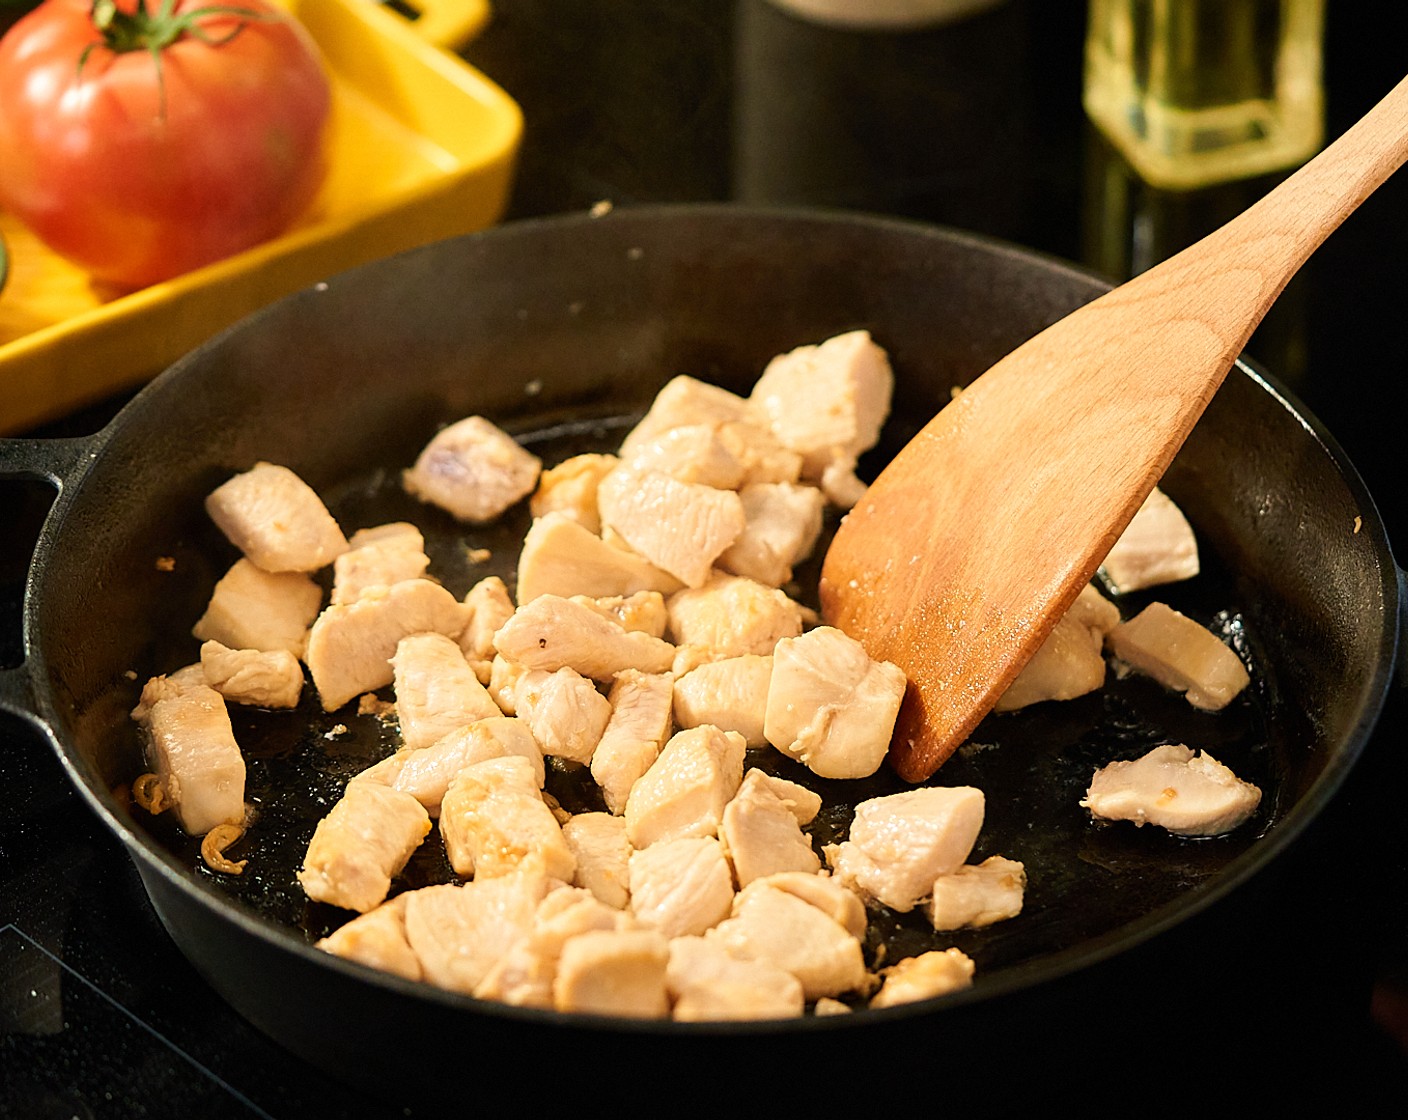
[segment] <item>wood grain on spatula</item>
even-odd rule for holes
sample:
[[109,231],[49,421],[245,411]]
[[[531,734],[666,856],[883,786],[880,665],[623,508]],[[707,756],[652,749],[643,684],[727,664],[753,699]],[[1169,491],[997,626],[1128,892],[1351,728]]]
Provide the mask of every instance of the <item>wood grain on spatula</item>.
[[926,780],[972,732],[1083,587],[1167,467],[1269,307],[1314,249],[1408,157],[1408,85],[1407,78],[1338,140],[1233,221],[1177,255],[1069,315],[1025,343],[968,386],[901,451],[842,522],[825,558],[820,592],[825,619],[861,640],[873,657],[896,662],[910,681],[889,757],[896,771],[911,782]]

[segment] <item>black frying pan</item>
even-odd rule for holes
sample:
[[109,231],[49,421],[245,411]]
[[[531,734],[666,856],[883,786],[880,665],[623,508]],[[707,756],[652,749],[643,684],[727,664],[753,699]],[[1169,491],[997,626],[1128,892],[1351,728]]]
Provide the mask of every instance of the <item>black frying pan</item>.
[[[911,1007],[778,1024],[684,1025],[568,1017],[483,1004],[334,960],[309,945],[346,915],[306,903],[291,878],[325,797],[393,742],[375,723],[305,709],[294,717],[236,714],[261,816],[248,841],[251,870],[238,881],[210,875],[171,826],[129,807],[123,789],[142,766],[129,712],[143,679],[194,659],[189,628],[233,554],[202,513],[203,495],[260,458],[289,464],[326,496],[346,528],[406,516],[427,527],[434,568],[457,593],[489,569],[512,574],[511,544],[527,525],[520,510],[499,527],[471,531],[405,499],[394,479],[439,424],[476,412],[494,417],[549,459],[613,443],[668,376],[685,371],[744,391],[774,352],[864,326],[889,350],[899,378],[895,412],[876,461],[902,444],[961,385],[1033,333],[1105,289],[1098,279],[1008,246],[918,224],[853,216],[685,206],[521,223],[436,245],[353,271],[267,308],[178,362],[90,440],[0,443],[0,476],[47,478],[61,489],[36,550],[25,607],[26,664],[0,675],[0,706],[27,716],[50,737],[83,796],[128,847],[165,928],[215,988],[267,1034],[339,1076],[404,1094],[463,1103],[462,1067],[481,1071],[547,1054],[566,1078],[632,1054],[632,1087],[673,1088],[708,1056],[784,1069],[836,1048],[911,1067],[937,1048],[961,1069],[966,1051],[1005,1043],[1020,1020],[1053,1052],[1082,1001],[1084,978],[1193,918],[1277,860],[1326,806],[1359,756],[1391,685],[1398,633],[1398,572],[1370,497],[1330,437],[1263,376],[1243,365],[1227,381],[1164,481],[1200,533],[1206,572],[1158,597],[1228,633],[1254,670],[1254,688],[1227,711],[1210,717],[1138,677],[1112,682],[1100,695],[985,720],[972,742],[933,781],[984,787],[990,808],[977,856],[998,852],[1026,860],[1031,880],[1026,914],[1010,923],[938,940],[919,918],[880,922],[869,950],[900,954],[957,942],[979,961],[972,990]],[[1255,820],[1228,838],[1187,842],[1145,829],[1093,827],[1076,803],[1096,764],[1136,754],[1170,736],[1207,749],[1267,791]],[[824,790],[841,805],[818,826],[820,841],[844,831],[854,800],[900,787],[887,771],[866,783]],[[1086,1030],[1117,1038],[1121,998],[1108,987]],[[431,848],[407,872],[412,885],[444,874]],[[490,547],[491,566],[471,569],[464,546]],[[560,797],[590,797],[562,778]]]

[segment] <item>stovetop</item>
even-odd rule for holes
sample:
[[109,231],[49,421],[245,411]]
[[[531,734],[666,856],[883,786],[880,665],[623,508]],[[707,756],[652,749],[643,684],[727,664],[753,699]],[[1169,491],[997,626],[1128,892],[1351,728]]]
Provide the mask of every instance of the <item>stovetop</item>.
[[[835,206],[904,215],[1003,237],[1120,277],[1202,234],[1266,189],[1264,180],[1178,196],[1142,188],[1085,122],[1078,103],[1083,6],[1012,0],[961,24],[913,35],[844,33],[803,24],[761,1],[497,0],[493,24],[465,55],[523,103],[528,126],[511,218],[584,209],[595,203],[714,200]],[[0,1116],[376,1118],[421,1115],[393,1085],[378,1097],[335,1081],[286,1052],[229,1010],[170,943],[120,845],[74,795],[49,744],[20,719],[0,717]],[[1396,693],[1343,793],[1294,851],[1293,863],[1181,937],[1219,936],[1236,992],[1205,1016],[1234,1017],[1242,1043],[1207,1054],[1204,1040],[1229,1033],[1165,992],[1135,1028],[1148,1039],[1147,1087],[1210,1064],[1241,1085],[1334,1084],[1351,1099],[1408,1101],[1408,857],[1394,801],[1408,774],[1400,744],[1408,719]],[[1391,182],[1346,223],[1297,279],[1248,348],[1334,431],[1378,501],[1392,541],[1408,536],[1408,501],[1398,483],[1404,394],[1401,317],[1408,288],[1408,180]],[[1327,29],[1328,126],[1334,136],[1401,77],[1402,57],[1368,16],[1337,5]],[[21,661],[18,622],[26,562],[50,495],[40,486],[5,484],[0,561],[0,666]],[[33,434],[80,434],[98,429],[124,402],[112,399]],[[995,1055],[991,1070],[946,1071],[950,1077],[1003,1076],[1032,1057]],[[519,1072],[551,1069],[550,1055],[533,1055]]]

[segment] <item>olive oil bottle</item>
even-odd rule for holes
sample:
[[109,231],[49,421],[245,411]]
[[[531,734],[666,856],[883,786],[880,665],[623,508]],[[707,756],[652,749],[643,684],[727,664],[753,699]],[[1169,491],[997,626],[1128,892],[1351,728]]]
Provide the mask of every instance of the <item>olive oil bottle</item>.
[[1315,154],[1323,141],[1322,45],[1325,0],[1090,0],[1085,59],[1084,104],[1088,115],[1141,176],[1152,185],[1169,189],[1190,189],[1292,167]]

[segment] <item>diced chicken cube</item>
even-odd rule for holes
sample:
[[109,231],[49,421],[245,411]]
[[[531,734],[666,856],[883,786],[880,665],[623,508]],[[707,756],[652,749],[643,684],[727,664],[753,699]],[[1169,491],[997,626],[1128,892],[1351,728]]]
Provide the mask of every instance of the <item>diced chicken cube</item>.
[[399,895],[372,910],[353,918],[326,937],[316,942],[316,947],[337,956],[412,980],[421,980],[423,974],[419,959],[407,940],[404,918],[406,895]]
[[636,472],[659,471],[683,482],[730,490],[738,488],[747,473],[745,467],[716,433],[714,426],[707,424],[691,424],[670,429],[634,446],[624,464]]
[[617,532],[637,554],[690,587],[701,587],[708,579],[715,560],[741,535],[746,523],[741,499],[735,492],[680,481],[657,470],[639,471],[623,465],[603,479],[597,494],[603,525]]
[[233,649],[285,650],[299,657],[303,656],[309,628],[318,614],[322,601],[322,590],[311,578],[299,572],[268,573],[246,559],[240,559],[216,584],[207,608],[192,630],[193,636],[202,641],[213,640]]
[[971,986],[975,965],[969,957],[956,947],[943,950],[935,950],[902,960],[885,971],[883,985],[868,1004],[872,1008],[882,1008],[939,997]]
[[669,740],[654,763],[632,787],[624,812],[629,837],[634,847],[643,849],[657,842],[684,837],[716,836],[726,806],[741,786],[746,745],[741,735],[706,726],[680,731]]
[[797,452],[783,446],[764,421],[757,423],[749,421],[727,421],[716,425],[717,436],[734,457],[743,465],[745,473],[740,487],[758,484],[778,483],[795,484],[800,479],[803,466],[803,457]]
[[1249,674],[1238,656],[1215,635],[1196,622],[1162,603],[1153,602],[1133,618],[1114,627],[1108,635],[1109,647],[1115,656],[1174,691],[1183,692],[1191,705],[1204,710],[1218,710],[1224,707],[1250,683]]
[[600,518],[597,506],[597,489],[601,479],[619,464],[617,456],[604,454],[582,454],[570,458],[540,474],[537,488],[530,501],[530,513],[536,519],[553,512],[559,512],[577,522],[593,534],[600,532]]
[[976,865],[966,865],[936,879],[932,889],[928,913],[934,928],[940,931],[982,927],[1018,916],[1022,910],[1026,880],[1025,868],[1021,862],[998,856],[993,856]]
[[855,474],[856,461],[853,456],[843,455],[835,458],[823,468],[818,484],[827,501],[841,509],[852,509],[864,496],[869,487]]
[[868,924],[868,916],[864,902],[856,892],[828,873],[808,873],[789,871],[773,874],[754,881],[753,886],[765,885],[792,895],[820,910],[858,940],[865,937]]
[[965,861],[981,829],[985,805],[983,792],[973,787],[926,787],[866,800],[857,805],[847,840],[825,850],[829,862],[841,882],[897,911],[907,912],[931,892],[935,879],[957,870]]
[[335,604],[354,601],[367,589],[374,586],[388,586],[403,580],[421,578],[429,567],[429,559],[424,550],[424,538],[415,526],[404,521],[357,531],[350,540],[348,549],[334,559],[334,582],[330,601]]
[[887,355],[865,331],[852,331],[829,339],[818,345],[803,346],[771,359],[749,396],[750,407],[765,417],[774,434],[787,447],[804,455],[803,477],[819,479],[824,468],[841,456],[851,460],[875,444],[890,406],[894,380]]
[[673,1001],[672,1018],[679,1021],[757,1020],[794,1017],[802,1014],[806,1006],[802,984],[788,972],[762,960],[741,960],[732,956],[717,944],[701,936],[685,936],[671,939],[667,983]]
[[473,881],[462,886],[445,884],[426,887],[406,893],[405,916],[407,939],[422,965],[425,980],[444,989],[472,995],[494,965],[523,937],[530,934],[539,902],[558,884],[539,874],[521,874]]
[[310,899],[363,913],[384,902],[391,883],[432,828],[425,808],[412,796],[373,782],[350,782],[342,797],[316,828],[297,877]]
[[663,595],[657,591],[642,591],[626,596],[613,596],[595,597],[576,595],[570,597],[571,601],[587,607],[631,632],[636,632],[663,639],[668,625],[668,614]]
[[576,815],[562,825],[563,836],[576,860],[576,871],[572,884],[589,890],[601,902],[618,910],[626,908],[629,902],[629,860],[633,849],[627,836],[624,819],[611,813],[589,812]]
[[[678,646],[705,652],[703,656],[689,666],[736,656],[772,654],[780,639],[800,636],[803,626],[802,607],[779,590],[740,576],[717,573],[702,587],[681,590],[667,599],[670,622],[668,634]],[[676,660],[677,678],[686,672]]]
[[565,666],[553,673],[530,669],[521,676],[513,692],[518,716],[526,722],[544,755],[589,765],[611,715],[611,705],[607,697],[601,695],[591,681]]
[[814,487],[784,483],[765,483],[746,486],[739,491],[745,519],[744,529],[734,543],[719,556],[718,567],[778,588],[792,579],[793,567],[811,554],[821,530],[825,500],[823,493]]
[[391,660],[398,718],[403,743],[410,751],[428,747],[449,733],[479,720],[500,715],[500,710],[467,662],[459,645],[454,639],[438,633],[418,633],[401,639]]
[[542,755],[526,724],[516,718],[495,716],[479,720],[451,732],[427,747],[400,751],[356,776],[352,781],[376,781],[416,797],[432,817],[438,817],[444,795],[455,775],[468,766],[493,758],[516,756],[526,759],[532,767],[537,788],[544,784],[545,770]]
[[734,897],[733,878],[720,841],[713,837],[684,837],[656,843],[645,849],[632,852],[629,861],[630,910],[642,925],[659,931],[667,937],[704,933],[729,915]]
[[522,606],[540,595],[549,593],[569,597],[580,594],[593,597],[626,596],[641,591],[657,591],[668,594],[681,588],[681,581],[630,550],[610,544],[562,513],[554,512],[534,520],[525,537],[517,570],[517,601]]
[[1155,487],[1103,561],[1103,571],[1120,594],[1190,578],[1199,574],[1200,566],[1197,542],[1190,525],[1178,506],[1159,489]]
[[471,416],[441,429],[420,453],[414,466],[403,474],[403,484],[407,492],[427,503],[438,505],[460,521],[475,523],[491,521],[534,490],[542,462],[494,424],[480,416]]
[[530,672],[527,668],[509,661],[496,652],[490,664],[490,680],[486,686],[491,696],[504,713],[511,716],[517,714],[516,693],[518,685],[524,676]]
[[653,930],[589,931],[571,939],[563,946],[554,983],[554,1004],[558,1011],[581,1012],[637,1018],[663,1018],[669,1015],[669,1002],[665,979],[669,953],[667,938]]
[[477,582],[464,597],[463,602],[469,611],[467,623],[458,641],[467,660],[471,662],[490,662],[496,653],[493,642],[494,634],[512,617],[515,607],[504,582],[500,577],[490,576]]
[[305,660],[325,711],[335,710],[355,697],[391,683],[394,675],[391,661],[402,638],[427,631],[457,639],[466,624],[468,609],[441,586],[423,578],[370,590],[354,602],[327,607],[309,630]]
[[1106,668],[1103,650],[1106,635],[1119,623],[1119,610],[1092,585],[1087,585],[1066,613],[1055,625],[1043,643],[996,703],[995,711],[1010,711],[1041,701],[1073,699],[1100,688],[1104,684]]
[[576,871],[576,861],[549,806],[543,800],[531,762],[518,756],[505,756],[473,764],[458,772],[443,796],[439,825],[451,866],[460,877],[491,878],[523,871],[537,871],[568,883]]
[[286,650],[261,651],[250,649],[232,649],[212,640],[203,643],[200,650],[201,665],[207,682],[228,701],[266,708],[293,708],[297,706],[304,681],[302,667],[295,655]]
[[860,941],[821,910],[795,895],[763,881],[752,883],[736,895],[732,915],[704,935],[736,958],[765,961],[797,977],[808,1000],[863,990],[868,982]]
[[1132,821],[1137,825],[1152,823],[1180,835],[1211,836],[1229,832],[1247,820],[1261,801],[1260,788],[1239,778],[1227,767],[1205,753],[1196,754],[1184,744],[1166,744],[1157,747],[1136,760],[1112,762],[1095,773],[1082,804],[1098,819]]
[[738,792],[725,807],[719,830],[738,884],[742,888],[757,879],[787,871],[814,873],[820,870],[821,862],[788,803],[779,796],[762,771],[752,769],[746,774]]
[[645,416],[621,443],[621,455],[628,458],[639,447],[669,430],[690,425],[718,426],[730,422],[747,420],[749,403],[743,398],[722,388],[685,375],[672,378],[659,392]]
[[592,777],[601,789],[607,806],[613,814],[623,814],[632,787],[655,761],[672,732],[673,681],[670,674],[648,674],[629,668],[618,675],[609,694],[611,714],[591,760]]
[[891,663],[871,661],[861,644],[835,628],[823,626],[777,643],[767,702],[764,731],[767,741],[820,776],[831,778],[860,778],[874,773],[884,760],[907,683],[903,671]]
[[591,608],[566,598],[544,593],[518,609],[494,637],[495,649],[509,660],[536,669],[553,672],[566,666],[594,680],[609,681],[622,670],[634,668],[651,674],[668,671],[675,653],[673,645],[647,634],[628,631]]
[[246,767],[232,729],[224,698],[191,673],[154,677],[144,686],[139,704],[132,714],[145,731],[148,761],[166,792],[181,827],[190,835],[203,835],[219,824],[242,824],[246,815],[244,801]]
[[315,491],[288,467],[261,462],[217,487],[204,501],[208,514],[230,541],[256,566],[270,572],[311,572],[326,566],[349,546],[344,534]]
[[751,654],[704,663],[675,681],[674,696],[674,713],[676,725],[682,729],[706,724],[742,734],[749,748],[765,745],[764,724],[773,660],[770,655]]

